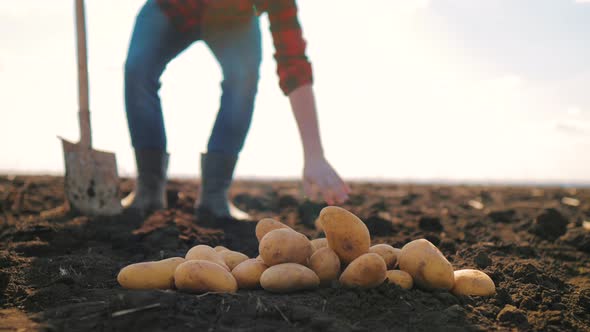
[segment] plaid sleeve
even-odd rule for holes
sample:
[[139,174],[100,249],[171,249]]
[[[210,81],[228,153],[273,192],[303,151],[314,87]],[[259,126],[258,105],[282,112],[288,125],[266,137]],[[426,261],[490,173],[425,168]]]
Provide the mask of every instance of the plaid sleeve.
[[267,10],[270,23],[270,28],[272,35],[275,48],[275,59],[277,63],[277,73],[279,77],[279,85],[286,96],[299,87],[313,82],[312,66],[306,55],[306,43],[303,37],[302,30],[298,18],[297,6],[294,0],[273,0],[268,2]]

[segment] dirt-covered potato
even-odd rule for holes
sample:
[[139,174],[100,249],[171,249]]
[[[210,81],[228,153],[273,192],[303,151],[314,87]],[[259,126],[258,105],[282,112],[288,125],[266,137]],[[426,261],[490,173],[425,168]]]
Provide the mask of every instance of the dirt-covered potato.
[[395,284],[405,289],[411,289],[413,286],[413,279],[410,274],[404,271],[398,270],[390,270],[386,272],[387,279],[390,284]]
[[328,242],[326,238],[318,238],[310,241],[311,243],[313,252],[315,252],[320,249],[328,246]]
[[348,211],[339,207],[330,206],[322,209],[319,216],[328,242],[329,247],[333,249],[343,263],[349,263],[358,257],[368,252],[370,245],[370,234],[365,224],[356,216]]
[[268,267],[265,263],[260,260],[256,259],[249,259],[239,264],[232,270],[232,274],[236,280],[238,285],[239,289],[253,289],[260,288],[260,278],[262,274]]
[[231,272],[238,264],[239,264],[244,261],[248,260],[249,258],[248,256],[242,253],[234,251],[228,250],[226,250],[219,253],[222,257],[223,258],[225,263],[228,267]]
[[351,288],[371,288],[379,286],[385,281],[387,268],[383,259],[380,255],[373,253],[369,253],[362,255],[350,263],[342,273],[339,280],[343,286]]
[[377,244],[369,248],[369,252],[379,254],[384,260],[388,269],[392,269],[396,266],[397,262],[397,256],[399,249],[398,250],[390,245],[386,244]]
[[263,272],[260,278],[260,283],[263,288],[268,291],[278,293],[284,293],[314,289],[318,287],[320,283],[319,277],[310,269],[302,265],[294,263],[285,263],[269,267]]
[[458,270],[454,272],[454,278],[455,282],[451,292],[456,295],[485,296],[490,296],[495,294],[495,285],[492,279],[485,273],[481,271],[472,269],[464,269],[462,270]]
[[280,229],[284,228],[293,230],[292,229],[292,228],[287,225],[284,224],[271,218],[264,218],[259,221],[256,226],[255,233],[258,240],[259,241],[261,241],[264,236],[265,235],[269,232],[276,229]]
[[233,275],[220,265],[207,260],[189,260],[179,265],[176,269],[174,276],[176,288],[182,291],[197,293],[213,292],[226,293],[231,293],[236,292],[238,288],[237,283]]
[[190,249],[185,256],[186,260],[204,260],[213,262],[218,264],[224,268],[228,271],[230,270],[220,252],[215,251],[212,247],[205,245],[197,245]]
[[329,247],[325,247],[317,250],[311,257],[309,261],[308,267],[316,273],[320,280],[320,283],[325,284],[330,282],[330,281],[338,279],[341,269],[341,264],[339,259],[335,252]]
[[310,241],[306,236],[291,229],[276,229],[267,233],[260,242],[259,247],[259,253],[265,263],[270,266],[285,263],[296,263],[306,265],[312,253],[312,249]]
[[132,289],[174,289],[174,272],[177,266],[185,262],[185,259],[180,257],[174,257],[158,261],[145,262],[128,265],[121,270],[117,277],[117,281],[122,287]]
[[224,251],[229,250],[229,249],[223,246],[216,246],[215,248],[214,246],[214,250],[218,252],[220,252]]
[[412,277],[416,286],[424,289],[431,290],[437,289],[448,290],[452,289],[454,284],[454,278],[453,267],[438,249],[432,243],[425,239],[419,239],[408,243],[402,248],[398,259],[399,269],[410,274]]

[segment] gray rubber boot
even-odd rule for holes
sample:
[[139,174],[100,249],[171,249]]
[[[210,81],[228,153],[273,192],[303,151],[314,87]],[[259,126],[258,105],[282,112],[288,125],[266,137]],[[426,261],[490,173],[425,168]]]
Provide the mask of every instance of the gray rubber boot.
[[166,188],[166,175],[168,166],[169,156],[164,150],[140,150],[135,150],[137,170],[137,176],[135,190],[122,200],[123,209],[136,211],[143,215],[148,214],[160,209],[164,209],[167,207]]
[[200,199],[196,206],[196,210],[197,214],[206,214],[218,218],[230,218],[238,220],[249,220],[250,216],[233,205],[228,199],[228,193],[233,177],[234,170],[237,162],[237,156],[227,155],[216,153],[201,154],[201,182]]

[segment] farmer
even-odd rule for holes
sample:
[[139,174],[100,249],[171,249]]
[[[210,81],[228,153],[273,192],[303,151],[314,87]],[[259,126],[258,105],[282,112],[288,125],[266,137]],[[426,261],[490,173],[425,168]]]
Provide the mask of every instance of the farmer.
[[169,156],[166,149],[167,143],[159,94],[159,80],[167,64],[194,42],[200,40],[205,42],[221,66],[223,77],[220,107],[208,143],[207,152],[201,155],[201,186],[196,211],[217,218],[247,219],[248,215],[231,204],[227,197],[235,166],[250,126],[259,77],[259,68],[261,60],[261,35],[258,15],[267,12],[274,44],[280,87],[289,100],[297,123],[304,153],[303,188],[309,197],[315,187],[329,205],[341,203],[347,199],[350,190],[325,158],[319,134],[315,100],[312,84],[312,67],[306,56],[306,45],[298,19],[296,0],[148,0],[137,16],[125,65],[125,98],[127,119],[136,160],[137,178],[135,190],[122,201],[124,207],[146,213],[166,207],[165,185]]

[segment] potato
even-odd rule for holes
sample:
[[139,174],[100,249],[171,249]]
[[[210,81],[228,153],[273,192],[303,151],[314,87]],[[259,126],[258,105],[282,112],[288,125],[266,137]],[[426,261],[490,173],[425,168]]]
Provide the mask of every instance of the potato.
[[269,232],[276,229],[280,229],[284,228],[292,230],[292,228],[282,223],[271,218],[264,218],[259,221],[256,226],[255,233],[258,240],[259,241],[261,241],[264,236],[265,235]]
[[465,269],[461,270],[454,271],[454,286],[451,291],[453,294],[458,295],[485,296],[490,296],[495,294],[495,285],[492,279],[482,271],[470,269]]
[[425,239],[419,239],[408,243],[402,248],[398,260],[399,268],[411,275],[416,285],[427,290],[432,290],[436,289],[449,290],[453,288],[454,280],[453,267],[437,248],[430,242]]
[[220,252],[224,251],[229,250],[229,249],[223,246],[216,246],[215,248],[214,246],[214,250],[218,252]]
[[260,288],[260,278],[262,274],[268,267],[265,263],[259,260],[255,259],[249,259],[239,264],[232,270],[232,274],[236,280],[239,288],[242,289],[253,289]]
[[315,227],[317,231],[322,232],[324,231],[321,221],[321,220],[318,216],[314,222]]
[[339,259],[335,252],[331,248],[325,247],[319,249],[311,256],[308,267],[316,273],[320,280],[320,283],[323,284],[329,283],[330,281],[338,279],[341,269],[341,264]]
[[190,249],[185,256],[186,260],[204,260],[213,262],[218,264],[223,267],[228,271],[230,270],[225,261],[219,252],[215,251],[214,249],[209,246],[205,245],[197,245]]
[[233,275],[220,265],[210,261],[202,260],[190,260],[179,265],[176,269],[174,276],[177,289],[188,292],[201,293],[209,292],[228,293],[232,293],[236,292],[238,288],[237,283]]
[[117,280],[122,287],[132,289],[174,289],[174,272],[177,266],[185,262],[185,259],[180,257],[174,257],[158,261],[145,262],[128,265],[122,269],[117,276]]
[[310,269],[302,265],[294,263],[286,263],[282,264],[276,265],[270,267],[263,272],[260,278],[260,283],[263,288],[268,291],[278,293],[285,293],[297,291],[314,289],[318,287],[320,283],[319,277]]
[[244,261],[248,260],[249,258],[248,256],[242,253],[234,251],[226,250],[219,253],[222,257],[223,258],[225,263],[228,267],[231,272],[238,264],[239,264]]
[[346,287],[352,288],[356,287],[361,288],[373,288],[379,286],[385,281],[387,268],[383,259],[380,255],[373,253],[368,253],[363,255],[362,255],[350,263],[341,275],[339,280],[342,285]]
[[378,244],[369,248],[369,252],[379,254],[384,260],[388,269],[393,269],[397,263],[397,253],[399,252],[399,248],[398,250],[390,245],[386,244]]
[[321,248],[327,247],[328,245],[327,239],[325,238],[319,238],[310,241],[311,243],[313,252],[315,252]]
[[399,286],[404,289],[411,289],[413,286],[413,280],[411,276],[411,275],[404,271],[398,270],[390,270],[386,272],[387,279],[390,284],[395,284]]
[[311,243],[306,236],[291,229],[276,229],[267,233],[260,242],[259,247],[259,251],[262,258],[267,265],[271,266],[283,263],[296,263],[306,265],[312,253]]
[[369,232],[366,226],[358,217],[344,209],[334,206],[330,206],[322,209],[319,216],[328,242],[329,247],[333,249],[343,263],[349,263],[358,257],[368,252],[370,245],[370,237]]

